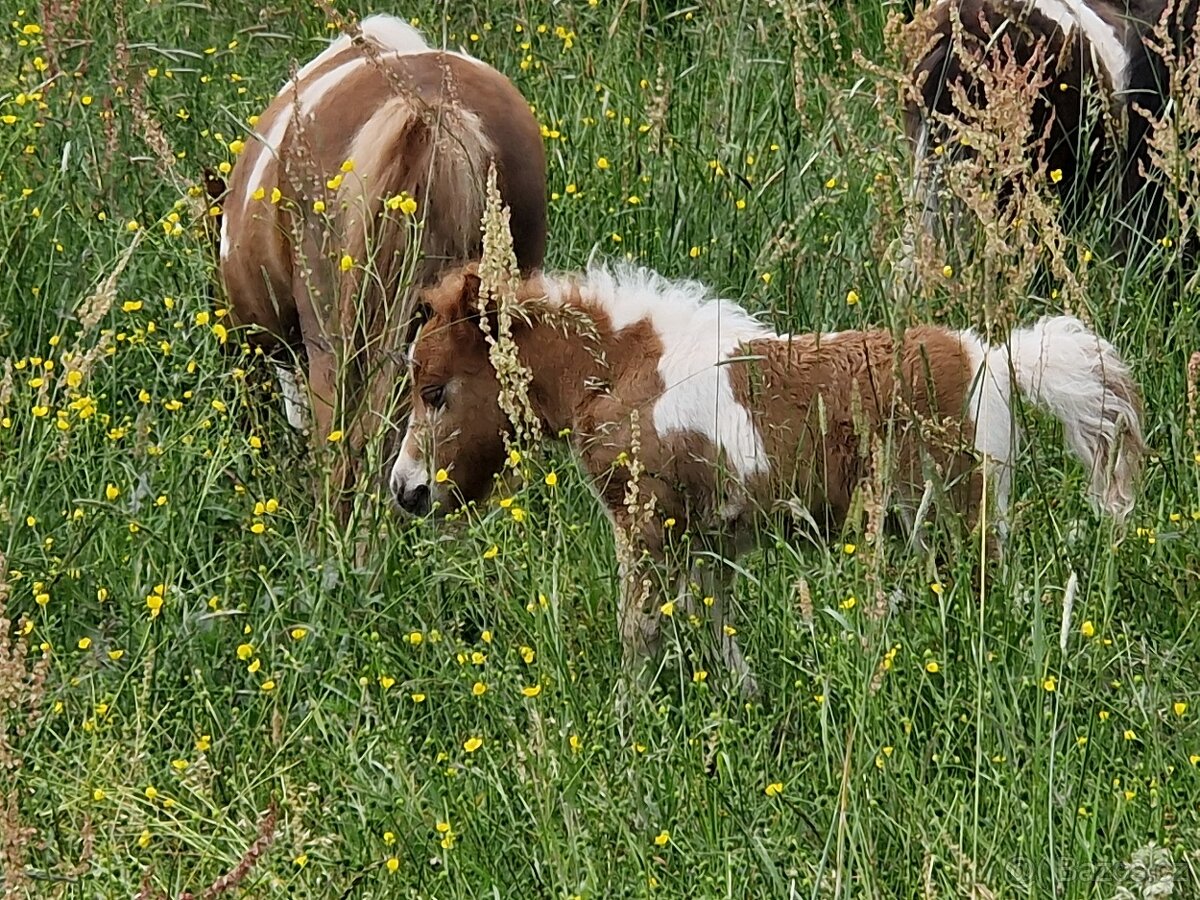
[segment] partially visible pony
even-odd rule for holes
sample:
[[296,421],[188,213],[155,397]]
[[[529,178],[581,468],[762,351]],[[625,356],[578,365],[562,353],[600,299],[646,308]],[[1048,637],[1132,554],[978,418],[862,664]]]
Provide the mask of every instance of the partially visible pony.
[[[511,210],[511,228],[519,267],[527,273],[541,266],[546,246],[545,158],[540,129],[527,102],[507,78],[485,63],[460,53],[432,50],[407,22],[377,14],[331,44],[290,79],[258,119],[231,174],[228,190],[221,200],[220,271],[235,324],[256,326],[249,339],[273,351],[285,346],[303,357],[311,400],[313,441],[322,448],[331,442],[349,451],[335,462],[332,483],[335,493],[350,488],[364,445],[397,415],[396,391],[412,319],[412,289],[433,282],[444,268],[481,257],[481,222],[489,168],[494,165],[501,197]],[[289,369],[279,369],[292,424],[302,424],[302,403]]]
[[[775,335],[732,302],[712,299],[698,282],[668,280],[648,270],[594,268],[580,275],[538,275],[518,287],[511,336],[532,379],[526,392],[544,435],[566,434],[614,527],[616,542],[635,546],[622,558],[620,625],[628,669],[637,669],[659,654],[663,605],[671,602],[709,617],[725,662],[751,693],[755,683],[728,619],[721,592],[730,568],[689,570],[705,551],[731,561],[761,534],[761,521],[783,507],[801,507],[830,535],[843,525],[857,490],[870,482],[890,485],[891,496],[876,498],[886,508],[898,507],[907,527],[919,535],[929,481],[944,508],[975,523],[983,496],[983,459],[992,480],[986,513],[1000,540],[1006,531],[1013,473],[1019,454],[1014,406],[1018,392],[1057,418],[1087,475],[1089,497],[1098,509],[1121,522],[1132,509],[1144,448],[1137,386],[1116,350],[1072,316],[1047,317],[992,346],[973,332],[930,326],[910,328],[897,340],[887,331]],[[412,347],[412,415],[390,478],[396,502],[411,514],[444,514],[487,496],[505,461],[505,437],[512,434],[480,319],[496,334],[496,301],[480,294],[480,277],[469,266],[422,295],[429,315]],[[686,585],[701,582],[709,609],[698,609]]]
[[[987,137],[1024,153],[1024,163],[1007,172],[995,172],[1002,201],[1014,191],[1047,186],[1060,200],[1060,224],[1069,230],[1098,196],[1107,199],[1106,215],[1117,227],[1113,235],[1117,247],[1129,252],[1143,239],[1153,244],[1165,228],[1161,175],[1150,164],[1147,142],[1154,130],[1145,113],[1158,120],[1168,111],[1169,89],[1162,60],[1146,43],[1160,22],[1169,30],[1177,57],[1191,58],[1196,11],[1174,12],[1178,2],[1195,5],[1195,0],[936,0],[918,12],[908,28],[925,39],[918,57],[912,61],[912,80],[905,112],[905,127],[914,158],[913,199],[919,210],[918,233],[933,234],[941,243],[955,236],[941,231],[947,217],[953,230],[962,211],[948,205],[947,165],[979,152],[958,134],[979,110],[1003,103],[1020,105],[986,119],[1018,130]],[[915,237],[909,236],[905,253],[912,254]]]

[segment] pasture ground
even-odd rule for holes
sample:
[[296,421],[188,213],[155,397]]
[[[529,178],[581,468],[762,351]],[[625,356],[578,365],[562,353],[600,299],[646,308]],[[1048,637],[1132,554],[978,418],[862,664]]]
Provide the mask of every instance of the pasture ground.
[[[977,542],[939,533],[937,568],[855,521],[833,543],[767,540],[736,582],[740,635],[763,688],[762,703],[743,705],[695,657],[694,625],[673,616],[673,661],[624,744],[616,731],[615,562],[606,523],[563,453],[528,461],[528,483],[513,503],[443,529],[362,514],[367,565],[314,500],[305,449],[210,296],[212,261],[196,188],[202,167],[230,161],[253,116],[331,31],[319,7],[85,0],[8,14],[0,48],[0,514],[7,618],[0,643],[3,862],[12,897],[178,897],[183,891],[295,897],[750,897],[1137,896],[1172,872],[1176,897],[1200,896],[1200,448],[1188,422],[1186,363],[1200,333],[1196,299],[1159,274],[1175,252],[1166,246],[1126,270],[1111,260],[1096,217],[1062,244],[1073,281],[1031,278],[1014,301],[1002,265],[957,258],[909,305],[891,299],[883,254],[903,231],[902,183],[909,167],[884,75],[886,5],[737,2],[412,3],[405,8],[435,44],[461,45],[511,75],[545,125],[550,165],[551,266],[581,266],[593,251],[700,278],[759,312],[781,331],[1025,319],[1070,305],[1127,354],[1145,393],[1152,459],[1124,542],[1083,503],[1084,476],[1046,417],[1029,416],[1008,557],[979,583]],[[1064,625],[1063,598],[1073,572],[1079,585]]]

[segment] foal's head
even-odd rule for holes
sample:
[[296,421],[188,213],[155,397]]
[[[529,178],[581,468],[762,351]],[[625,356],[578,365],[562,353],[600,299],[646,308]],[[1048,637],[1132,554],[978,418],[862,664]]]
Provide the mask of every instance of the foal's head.
[[[440,284],[424,292],[421,301],[427,318],[410,347],[410,385],[411,413],[401,449],[391,471],[391,487],[398,505],[410,514],[423,515],[436,508],[441,515],[488,495],[495,475],[502,470],[505,453],[504,436],[511,432],[511,424],[499,405],[499,385],[480,326],[479,293],[480,281],[473,264],[445,276]],[[490,319],[495,334],[495,316]]]

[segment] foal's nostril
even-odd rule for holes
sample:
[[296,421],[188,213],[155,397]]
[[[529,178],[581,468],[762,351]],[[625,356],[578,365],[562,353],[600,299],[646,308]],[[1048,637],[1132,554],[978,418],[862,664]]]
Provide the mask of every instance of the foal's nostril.
[[410,489],[401,488],[397,493],[397,500],[402,509],[413,515],[423,515],[430,511],[430,490],[427,484],[420,484]]

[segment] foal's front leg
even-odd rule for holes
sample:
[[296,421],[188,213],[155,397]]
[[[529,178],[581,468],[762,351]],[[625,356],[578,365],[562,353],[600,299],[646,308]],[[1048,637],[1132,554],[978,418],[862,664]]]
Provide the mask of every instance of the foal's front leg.
[[620,560],[620,598],[618,614],[618,623],[623,655],[623,671],[645,687],[653,683],[655,673],[651,671],[660,660],[662,647],[661,608],[664,602],[660,580],[662,561],[649,552],[635,547],[623,548],[618,537],[618,557],[627,552],[636,558]]
[[[673,560],[665,548],[661,525],[647,521],[631,529],[628,517],[619,515],[613,523],[620,569],[621,597],[618,618],[623,651],[623,670],[642,690],[652,686],[662,659],[662,609],[666,600],[674,600],[685,613],[707,617],[723,663],[744,696],[750,698],[758,695],[757,682],[741,651],[724,596],[729,591],[733,573],[719,552],[714,560],[700,560],[692,557],[690,568],[685,561]],[[702,587],[703,608],[698,608],[690,589],[693,582]]]
[[758,696],[759,691],[756,679],[740,648],[732,618],[727,609],[726,602],[733,580],[733,570],[721,559],[695,560],[691,570],[692,580],[700,585],[705,609],[697,611],[700,616],[707,615],[714,639],[719,649],[723,663],[743,696],[749,699]]
[[614,539],[620,575],[620,593],[618,609],[618,624],[622,650],[622,671],[617,683],[617,708],[618,724],[623,740],[628,738],[636,705],[634,694],[644,697],[654,683],[662,657],[662,606],[668,598],[664,585],[675,581],[666,574],[662,527],[652,515],[648,517],[640,512],[632,514],[623,508],[613,514]]

